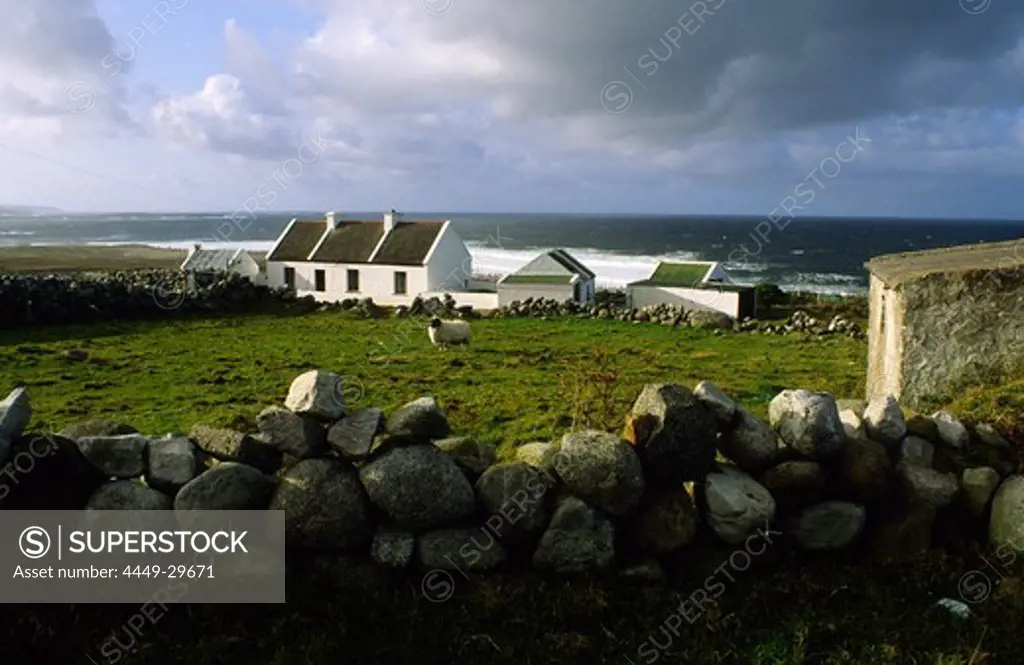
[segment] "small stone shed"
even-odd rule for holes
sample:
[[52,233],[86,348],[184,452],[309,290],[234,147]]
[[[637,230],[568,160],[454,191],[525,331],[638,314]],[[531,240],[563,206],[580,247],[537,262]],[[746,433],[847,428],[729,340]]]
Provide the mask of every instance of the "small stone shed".
[[867,398],[891,394],[907,407],[920,408],[930,398],[953,396],[959,387],[994,380],[1024,368],[1024,238],[1015,241],[985,243],[877,257],[864,264],[870,274],[869,352],[867,386]]

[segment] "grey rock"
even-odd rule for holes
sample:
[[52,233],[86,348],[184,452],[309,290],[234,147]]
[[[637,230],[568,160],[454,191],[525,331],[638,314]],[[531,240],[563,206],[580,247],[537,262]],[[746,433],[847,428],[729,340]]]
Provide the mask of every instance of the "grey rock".
[[599,511],[578,498],[569,495],[558,504],[550,523],[533,555],[533,565],[539,569],[560,572],[580,572],[605,569],[612,565],[615,556],[614,541],[614,528],[610,520]]
[[862,418],[854,411],[849,409],[840,410],[840,419],[842,423],[844,431],[848,440],[854,440],[864,438],[867,436],[865,428]]
[[872,439],[887,446],[893,446],[899,443],[907,433],[903,412],[895,398],[890,395],[873,399],[868,405],[864,413],[863,419],[868,436]]
[[560,451],[554,461],[557,474],[572,493],[612,515],[626,515],[634,510],[643,494],[645,485],[642,467],[636,454],[627,442],[612,434],[594,430],[567,433],[563,438]]
[[658,561],[654,559],[646,559],[634,565],[624,568],[619,572],[619,576],[624,579],[641,583],[656,584],[661,584],[665,582],[667,578],[664,569]]
[[111,437],[84,437],[77,440],[77,444],[83,455],[96,469],[106,476],[126,479],[141,476],[145,473],[147,452],[149,440],[138,433]]
[[300,375],[293,380],[285,401],[285,407],[296,413],[308,415],[323,421],[332,422],[339,420],[345,414],[342,377],[332,372],[317,370],[311,370]]
[[1024,551],[1024,475],[1014,475],[1005,479],[994,494],[989,525],[989,541],[992,546],[1019,553]]
[[32,411],[28,395],[24,387],[17,387],[0,403],[0,464],[5,463],[10,453],[10,448],[15,439],[21,436],[31,420]]
[[886,502],[895,486],[895,474],[887,452],[883,444],[870,439],[851,440],[843,451],[838,467],[838,481],[843,497],[862,504],[876,504]]
[[805,510],[798,519],[796,534],[797,541],[805,550],[839,550],[847,547],[862,533],[865,524],[867,512],[864,507],[851,503],[832,501],[819,504]]
[[410,565],[414,556],[416,539],[414,535],[408,532],[388,527],[380,527],[375,534],[371,546],[371,558],[378,564],[391,568],[404,568]]
[[983,515],[988,504],[1001,482],[1001,477],[997,470],[990,467],[977,467],[963,470],[961,484],[968,508],[973,516],[978,517]]
[[772,464],[780,450],[778,438],[769,424],[759,419],[743,407],[737,407],[737,414],[731,427],[724,432],[718,442],[719,450],[739,467],[749,473],[759,473]]
[[363,408],[348,415],[338,422],[331,426],[327,433],[327,443],[344,458],[353,461],[361,461],[368,457],[375,437],[382,428],[383,422],[383,414],[380,409],[372,408]]
[[354,468],[348,463],[330,459],[306,459],[298,462],[281,475],[268,509],[285,511],[287,543],[291,546],[318,548],[345,549],[361,547],[369,543],[373,533],[369,502]]
[[996,431],[992,425],[983,423],[975,426],[974,431],[981,443],[994,448],[1002,449],[1006,449],[1010,448],[1010,443]]
[[274,488],[273,481],[255,468],[244,464],[233,462],[223,462],[207,470],[180,489],[174,500],[174,510],[266,510]]
[[451,458],[432,445],[418,445],[391,449],[367,464],[360,471],[360,478],[372,502],[387,514],[399,527],[415,531],[429,529],[471,516],[475,509],[475,497],[472,486]]
[[140,433],[135,428],[116,421],[105,419],[95,419],[78,422],[65,428],[58,434],[67,438],[76,439],[84,437],[103,436],[116,436],[128,434],[135,434]]
[[737,404],[714,384],[708,381],[702,381],[695,388],[693,393],[696,398],[715,415],[720,425],[728,425],[736,413]]
[[406,404],[395,411],[387,421],[386,430],[390,435],[406,437],[425,443],[429,441],[446,438],[450,432],[450,427],[447,419],[433,397],[423,397]]
[[541,533],[547,525],[548,515],[545,500],[549,487],[539,471],[522,462],[509,462],[492,466],[482,474],[476,484],[476,490],[480,505],[488,516],[486,523],[500,539],[518,539],[527,538]]
[[913,435],[909,435],[900,443],[900,460],[909,465],[931,468],[933,463],[935,449],[933,444],[922,438]]
[[919,414],[916,414],[906,419],[908,434],[923,438],[933,443],[937,443],[939,441],[937,424],[933,419],[927,416]]
[[178,490],[197,476],[201,470],[201,461],[198,451],[187,437],[168,437],[150,440],[148,452],[148,467],[146,475],[146,482],[150,486],[173,496]]
[[634,519],[633,532],[633,539],[641,550],[653,555],[664,555],[679,550],[691,542],[696,534],[701,519],[685,487],[678,487],[646,495],[642,501]]
[[799,390],[785,390],[775,397],[769,405],[769,417],[772,426],[787,446],[800,454],[820,460],[836,456],[841,453],[846,442],[846,437],[834,398],[828,393]]
[[700,480],[713,467],[718,429],[716,417],[685,387],[673,384],[647,384],[641,392],[628,415],[623,437],[633,445],[640,459],[646,479],[651,486],[670,486],[680,482]]
[[778,508],[789,510],[801,509],[819,502],[825,492],[827,481],[825,472],[817,462],[802,460],[796,460],[782,463],[764,473],[760,483],[772,494]]
[[224,461],[233,461],[254,467],[266,473],[273,473],[281,467],[282,453],[266,442],[250,435],[230,429],[211,427],[203,425],[195,425],[190,432],[190,437],[200,449],[216,459]]
[[557,455],[560,450],[560,442],[533,442],[516,447],[515,460],[523,462],[538,470],[550,486],[558,483],[557,474],[554,467],[554,463]]
[[730,544],[738,544],[744,541],[748,535],[758,528],[766,528],[775,515],[776,505],[770,492],[745,473],[733,467],[724,467],[719,471],[709,473],[704,482],[704,495],[706,506],[706,518],[709,525],[719,538]]
[[433,531],[423,534],[417,541],[417,556],[419,565],[426,569],[441,570],[463,570],[471,572],[481,572],[495,568],[506,560],[506,553],[502,545],[495,540],[490,532],[485,529],[473,529],[462,528]]
[[709,310],[697,310],[690,310],[688,313],[688,320],[692,326],[710,330],[732,330],[736,321],[731,317],[721,312]]
[[106,511],[111,510],[136,510],[140,511],[159,510],[170,510],[173,506],[173,498],[153,488],[128,480],[120,480],[106,483],[97,489],[90,497],[85,507],[86,510]]
[[298,459],[305,459],[319,456],[326,452],[326,434],[324,429],[313,416],[301,415],[281,407],[272,406],[265,409],[257,416],[256,421],[264,442],[283,453]]
[[496,453],[493,447],[479,443],[470,437],[461,436],[459,437],[451,437],[434,441],[435,446],[452,457],[454,461],[472,477],[477,478],[496,462]]
[[846,410],[851,411],[856,415],[858,419],[862,419],[864,412],[867,407],[867,403],[864,399],[850,398],[845,398],[836,400],[838,410],[841,412]]
[[948,506],[956,496],[959,489],[959,484],[956,476],[951,473],[944,474],[932,469],[900,463],[896,468],[902,486],[910,501],[928,504],[938,509]]
[[953,415],[946,411],[940,411],[932,414],[931,418],[936,425],[939,439],[941,443],[957,448],[963,448],[969,444],[970,440],[970,436],[966,427],[957,419]]

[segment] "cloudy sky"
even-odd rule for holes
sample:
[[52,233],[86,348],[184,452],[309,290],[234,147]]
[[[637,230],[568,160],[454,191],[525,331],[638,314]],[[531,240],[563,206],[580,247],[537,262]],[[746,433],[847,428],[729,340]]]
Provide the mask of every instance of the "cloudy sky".
[[801,215],[1024,217],[1024,3],[1019,0],[683,0],[171,0],[21,0],[5,4],[0,30],[0,204],[57,206],[69,210],[233,210],[246,205],[276,212],[290,209],[704,213],[764,214],[786,200]]

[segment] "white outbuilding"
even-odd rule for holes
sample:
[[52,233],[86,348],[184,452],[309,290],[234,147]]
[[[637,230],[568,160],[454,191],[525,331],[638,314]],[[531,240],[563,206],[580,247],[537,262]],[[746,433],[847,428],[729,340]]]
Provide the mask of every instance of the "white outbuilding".
[[529,298],[540,299],[554,299],[560,301],[572,300],[584,304],[592,303],[596,292],[595,285],[595,273],[563,249],[554,249],[538,256],[515,272],[504,277],[497,284],[498,304],[502,306]]
[[198,287],[209,285],[215,280],[218,275],[232,273],[241,275],[256,283],[264,283],[264,278],[259,265],[249,252],[243,249],[204,249],[198,243],[189,250],[186,260],[182,263],[181,268],[187,275],[188,290],[194,290]]

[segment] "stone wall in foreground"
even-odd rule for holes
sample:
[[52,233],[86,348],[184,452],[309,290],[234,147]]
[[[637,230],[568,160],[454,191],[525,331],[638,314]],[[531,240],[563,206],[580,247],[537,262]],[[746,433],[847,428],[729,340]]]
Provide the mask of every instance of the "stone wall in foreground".
[[933,533],[954,531],[966,538],[985,537],[996,547],[1024,550],[1024,481],[1012,459],[1012,445],[987,425],[968,429],[948,413],[908,419],[889,397],[866,404],[803,390],[784,390],[770,402],[770,421],[762,421],[706,381],[692,389],[672,384],[648,384],[636,399],[622,432],[572,431],[557,440],[520,445],[511,460],[498,462],[492,449],[452,430],[443,410],[431,396],[415,400],[387,415],[374,408],[345,410],[340,376],[313,370],[294,379],[284,405],[266,407],[250,433],[197,424],[188,435],[151,436],[111,421],[87,421],[53,434],[32,431],[29,395],[18,388],[0,406],[0,509],[284,510],[291,549],[366,558],[382,567],[477,572],[517,564],[557,573],[606,571],[652,580],[662,578],[664,564],[699,547],[726,546],[752,557],[769,550],[824,552],[855,550],[878,557],[908,557],[933,547]]

